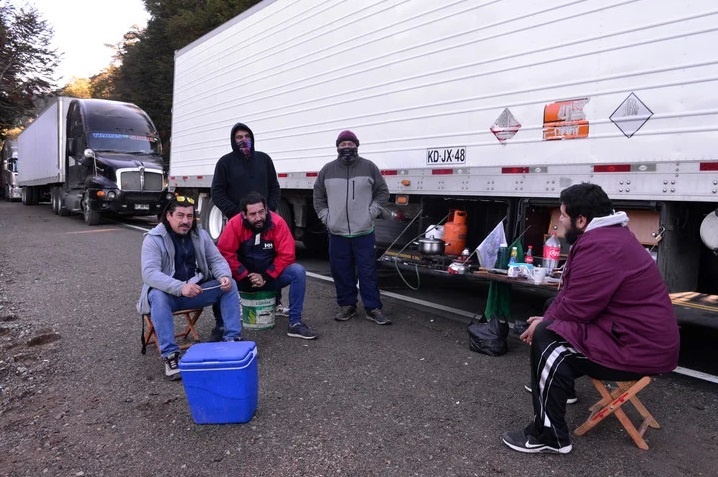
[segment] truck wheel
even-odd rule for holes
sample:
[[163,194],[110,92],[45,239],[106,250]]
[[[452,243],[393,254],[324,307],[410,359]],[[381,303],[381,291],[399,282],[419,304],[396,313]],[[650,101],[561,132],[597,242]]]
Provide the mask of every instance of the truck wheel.
[[322,226],[315,226],[306,230],[305,230],[302,237],[302,241],[306,249],[312,253],[319,254],[321,253],[326,254],[329,248],[328,235],[326,229]]
[[219,208],[215,206],[212,199],[208,199],[202,208],[200,220],[200,223],[203,229],[207,231],[213,241],[217,242],[226,223],[227,219]]
[[59,200],[58,193],[59,191],[57,187],[52,187],[51,190],[50,194],[51,198],[51,204],[52,210],[55,215],[59,215]]
[[292,216],[292,211],[290,206],[288,202],[284,200],[280,200],[277,210],[277,214],[281,216],[287,224],[293,237],[294,235],[294,222]]
[[58,186],[56,195],[57,197],[57,204],[58,212],[57,212],[59,216],[69,216],[71,212],[65,205],[62,189]]
[[26,186],[22,188],[22,201],[23,205],[37,205],[37,192],[35,191],[35,187],[31,186]]
[[84,220],[87,225],[92,226],[99,225],[101,221],[101,217],[99,212],[92,210],[89,205],[89,200],[87,194],[84,194],[82,201],[82,205]]

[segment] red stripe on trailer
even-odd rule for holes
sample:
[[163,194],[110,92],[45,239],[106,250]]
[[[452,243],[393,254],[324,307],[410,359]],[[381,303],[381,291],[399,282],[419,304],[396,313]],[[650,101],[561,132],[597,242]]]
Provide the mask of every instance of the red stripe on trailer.
[[398,175],[398,171],[396,170],[382,170],[381,173],[382,175],[391,176]]
[[718,171],[718,162],[707,162],[703,163],[704,162],[700,163],[700,171]]
[[278,173],[278,177],[280,178],[284,178],[288,177],[288,173]]
[[306,175],[306,177],[316,177],[318,176],[318,172],[308,172],[304,175]]
[[529,168],[527,167],[502,167],[501,171],[503,175],[504,174],[524,174],[529,173]]
[[593,170],[597,173],[606,172],[630,172],[631,168],[630,164],[612,164],[610,165],[597,165],[593,166]]
[[432,175],[448,175],[453,174],[453,169],[433,169],[432,171]]

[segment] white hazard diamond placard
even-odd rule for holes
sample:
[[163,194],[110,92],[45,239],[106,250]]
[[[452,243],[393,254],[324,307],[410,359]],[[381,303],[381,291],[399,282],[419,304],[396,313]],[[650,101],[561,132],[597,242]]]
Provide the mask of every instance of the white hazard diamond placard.
[[610,117],[610,119],[623,133],[628,138],[632,137],[648,120],[654,113],[632,92],[618,107]]
[[493,125],[490,129],[497,139],[502,143],[510,139],[518,132],[521,127],[521,125],[507,107],[499,116]]

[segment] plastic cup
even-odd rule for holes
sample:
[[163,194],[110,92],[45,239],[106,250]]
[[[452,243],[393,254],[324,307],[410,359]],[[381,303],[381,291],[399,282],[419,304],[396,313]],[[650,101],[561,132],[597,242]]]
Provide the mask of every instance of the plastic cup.
[[533,268],[532,278],[535,285],[539,285],[542,284],[548,272],[548,269],[543,267]]

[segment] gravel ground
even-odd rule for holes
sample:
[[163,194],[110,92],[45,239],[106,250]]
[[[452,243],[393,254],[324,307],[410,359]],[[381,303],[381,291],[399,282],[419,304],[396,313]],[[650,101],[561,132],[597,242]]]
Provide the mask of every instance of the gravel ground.
[[[79,217],[63,218],[52,215],[49,206],[30,207],[2,202],[0,214],[0,475],[25,476],[225,475],[230,476],[484,476],[492,475],[715,476],[718,462],[718,393],[714,385],[674,375],[661,376],[641,394],[663,428],[646,432],[650,451],[639,450],[612,417],[586,435],[575,439],[573,452],[567,456],[523,455],[506,448],[498,439],[502,431],[522,428],[530,417],[530,396],[521,389],[528,378],[528,349],[512,335],[509,353],[497,359],[470,352],[465,325],[387,299],[385,305],[395,321],[391,327],[380,327],[361,318],[340,324],[331,319],[335,309],[332,285],[311,279],[307,289],[305,320],[321,334],[315,342],[286,337],[286,318],[278,317],[274,330],[246,331],[245,338],[256,341],[259,352],[259,409],[250,423],[238,425],[194,425],[181,382],[166,382],[156,348],[140,354],[140,319],[133,308],[140,285],[139,258],[142,233],[108,224],[90,228]],[[589,382],[582,380],[577,383],[579,405],[569,407],[567,418],[573,427],[587,417],[586,406],[598,397]],[[213,322],[209,310],[199,319],[199,334],[207,338]]]

